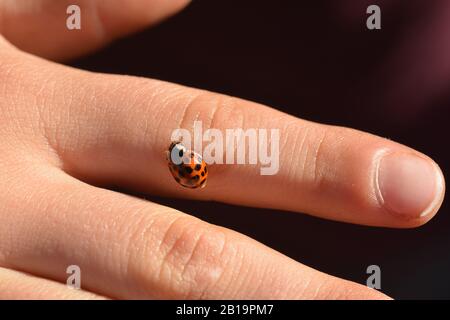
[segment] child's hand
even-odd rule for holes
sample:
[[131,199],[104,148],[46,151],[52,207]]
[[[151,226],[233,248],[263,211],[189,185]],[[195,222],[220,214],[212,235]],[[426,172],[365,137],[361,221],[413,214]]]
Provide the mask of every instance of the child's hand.
[[[435,163],[426,156],[400,144],[359,131],[304,121],[259,104],[156,80],[124,76],[98,74],[72,69],[20,51],[4,40],[0,39],[0,262],[0,298],[195,298],[290,298],[358,298],[383,299],[387,296],[366,287],[330,276],[309,268],[241,234],[210,224],[168,207],[102,188],[101,186],[115,186],[150,194],[215,201],[308,213],[330,219],[367,225],[403,228],[420,226],[433,217],[441,204],[444,192],[443,176]],[[41,1],[42,6],[31,14],[28,23],[19,28],[21,13],[28,12],[12,0],[0,3],[0,31],[17,46],[53,59],[70,57],[100,46],[114,37],[144,26],[181,7],[186,1],[126,1],[134,6],[127,14],[113,2],[101,2],[105,7],[86,1],[84,27],[75,40],[64,29],[65,1]],[[250,128],[280,128],[280,166],[277,175],[262,176],[257,165],[210,165],[207,188],[191,190],[180,187],[170,175],[164,155],[169,145],[172,131],[178,127],[191,129],[195,119],[203,122],[203,129]],[[81,267],[81,291],[67,289],[65,271],[70,264]],[[40,34],[40,22],[53,27]],[[54,20],[61,8],[61,21]],[[36,28],[33,36],[26,28]],[[135,19],[126,18],[134,11]]]

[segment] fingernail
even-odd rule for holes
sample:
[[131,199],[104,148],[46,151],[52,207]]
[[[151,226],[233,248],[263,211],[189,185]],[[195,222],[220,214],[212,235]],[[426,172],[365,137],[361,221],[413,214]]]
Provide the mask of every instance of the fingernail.
[[441,172],[437,165],[430,161],[410,153],[400,153],[397,152],[385,154],[379,161],[377,179],[377,184],[380,202],[390,212],[409,218],[417,218],[425,216],[434,211],[442,199],[444,187],[444,180]]

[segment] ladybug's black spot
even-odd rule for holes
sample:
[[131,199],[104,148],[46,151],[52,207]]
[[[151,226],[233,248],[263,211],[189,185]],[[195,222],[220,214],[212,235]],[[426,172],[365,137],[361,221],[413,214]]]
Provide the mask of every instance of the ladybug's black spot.
[[201,174],[202,177],[206,176],[205,175],[205,171],[202,171]]
[[195,166],[195,170],[198,171],[201,169],[201,164],[196,164]]
[[195,175],[195,176],[191,178],[196,181],[199,180],[200,176],[199,178],[199,175]]
[[194,170],[190,167],[185,167],[185,171],[189,174],[191,174],[193,171]]
[[182,178],[184,177],[184,173],[182,169],[180,168],[178,172],[179,177]]

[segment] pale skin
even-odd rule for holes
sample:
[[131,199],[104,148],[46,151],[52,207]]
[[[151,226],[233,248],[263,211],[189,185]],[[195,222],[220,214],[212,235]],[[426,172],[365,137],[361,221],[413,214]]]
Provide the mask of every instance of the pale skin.
[[[148,194],[214,201],[307,213],[318,217],[377,227],[408,228],[421,226],[435,215],[443,201],[444,179],[437,165],[426,155],[395,142],[356,130],[309,122],[252,102],[151,79],[91,73],[67,67],[49,60],[62,61],[99,48],[113,39],[144,28],[180,10],[188,3],[184,0],[77,1],[85,10],[82,32],[69,36],[64,28],[65,10],[70,1],[52,0],[34,1],[33,9],[20,1],[2,0],[0,4],[0,148],[0,299],[100,299],[104,298],[187,299],[389,299],[383,294],[365,286],[331,276],[303,265],[242,234],[210,224],[174,209],[104,188],[108,184]],[[205,125],[222,130],[229,128],[280,128],[280,172],[274,176],[260,176],[258,166],[210,165],[208,186],[200,190],[184,189],[175,183],[167,168],[164,154],[170,143],[170,133],[177,128],[191,128],[194,120],[202,120]],[[75,264],[82,269],[81,291],[66,288],[66,267]]]

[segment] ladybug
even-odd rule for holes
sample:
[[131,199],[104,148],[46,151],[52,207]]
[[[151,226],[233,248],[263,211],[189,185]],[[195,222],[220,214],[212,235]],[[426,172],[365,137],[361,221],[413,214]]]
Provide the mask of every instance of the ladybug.
[[186,148],[181,142],[177,141],[178,142],[172,142],[167,152],[167,158],[169,170],[177,183],[184,187],[193,189],[200,188],[204,188],[206,185],[206,181],[208,174],[206,163],[199,154]]

